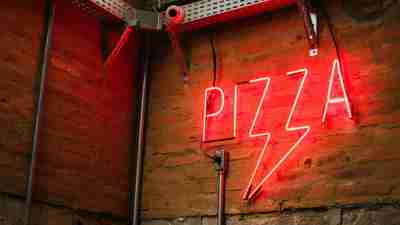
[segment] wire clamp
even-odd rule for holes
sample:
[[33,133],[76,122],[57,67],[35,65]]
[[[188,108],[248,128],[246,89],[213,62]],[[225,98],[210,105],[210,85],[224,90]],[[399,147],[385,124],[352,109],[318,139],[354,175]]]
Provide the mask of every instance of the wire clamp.
[[317,56],[319,52],[318,53],[319,37],[319,32],[318,28],[319,26],[318,15],[316,11],[315,7],[312,7],[310,0],[298,0],[297,3],[300,12],[303,18],[305,30],[306,32],[306,36],[308,40],[310,48],[309,52],[309,56]]
[[225,172],[227,168],[227,152],[223,151],[225,150],[223,149],[216,151],[214,159],[214,163],[216,170],[217,171],[221,172]]

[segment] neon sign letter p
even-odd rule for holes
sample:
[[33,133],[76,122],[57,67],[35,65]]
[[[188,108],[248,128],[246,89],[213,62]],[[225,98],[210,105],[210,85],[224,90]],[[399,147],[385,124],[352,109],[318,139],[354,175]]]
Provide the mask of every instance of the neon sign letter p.
[[[217,116],[223,111],[224,107],[224,91],[219,87],[210,87],[205,90],[204,99],[203,118],[203,125],[202,142],[205,142],[206,140],[206,133],[205,135],[206,129],[207,119],[211,117],[215,117]],[[208,107],[207,107],[209,103],[208,100],[209,94],[210,92],[214,92],[219,93],[221,99],[221,103],[220,104],[219,109],[214,112],[208,112]]]

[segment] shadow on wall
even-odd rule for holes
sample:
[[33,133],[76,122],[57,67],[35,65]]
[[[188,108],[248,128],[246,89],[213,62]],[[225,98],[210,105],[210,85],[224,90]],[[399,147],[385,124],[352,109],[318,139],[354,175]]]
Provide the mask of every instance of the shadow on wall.
[[381,0],[377,1],[365,0],[361,0],[347,1],[343,0],[343,3],[344,9],[348,15],[355,19],[357,21],[361,22],[365,21],[369,21],[377,19],[383,16],[384,13],[395,4],[398,3],[398,0]]
[[[42,204],[33,204],[31,225],[49,225],[51,224],[64,225],[121,225],[126,224],[126,220],[119,218],[113,218],[108,215],[89,213],[78,210],[69,209],[58,206],[53,206]],[[4,194],[0,194],[0,225],[23,225],[24,199]]]

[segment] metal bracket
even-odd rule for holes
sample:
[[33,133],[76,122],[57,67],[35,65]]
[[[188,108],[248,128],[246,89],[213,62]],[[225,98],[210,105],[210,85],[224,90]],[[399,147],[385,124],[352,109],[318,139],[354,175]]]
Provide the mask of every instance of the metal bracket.
[[319,37],[318,32],[319,34],[318,26],[319,28],[318,21],[318,14],[317,14],[315,9],[311,6],[311,4],[310,0],[298,0],[297,3],[300,12],[303,17],[306,34],[309,44],[310,48],[309,52],[309,56],[314,56],[318,55],[318,45],[319,40],[318,39]]
[[162,14],[155,12],[143,10],[135,9],[131,8],[131,10],[135,10],[135,17],[126,17],[127,19],[125,20],[129,26],[139,26],[140,28],[152,30],[161,30],[163,25],[162,18]]
[[[125,22],[130,26],[139,26],[144,29],[157,30],[162,30],[162,14],[155,12],[137,9],[133,7],[129,4],[122,0],[87,0],[111,14],[115,17]],[[73,0],[77,5],[82,5],[81,1],[88,1],[86,0]]]
[[225,172],[227,168],[227,160],[228,162],[227,155],[227,151],[226,153],[223,149],[221,150],[216,151],[215,156],[214,164],[217,171],[221,171]]
[[[88,9],[89,2],[97,7],[95,8],[100,8],[117,18],[125,22],[126,24],[126,28],[122,35],[120,39],[110,54],[106,57],[106,53],[104,50],[104,58],[108,58],[105,61],[105,66],[110,67],[118,55],[129,39],[129,36],[133,33],[134,27],[140,29],[157,30],[161,30],[163,25],[162,20],[163,15],[157,12],[136,9],[131,6],[123,0],[72,0],[74,4],[83,9],[91,12],[96,9]],[[103,45],[104,48],[104,42]]]

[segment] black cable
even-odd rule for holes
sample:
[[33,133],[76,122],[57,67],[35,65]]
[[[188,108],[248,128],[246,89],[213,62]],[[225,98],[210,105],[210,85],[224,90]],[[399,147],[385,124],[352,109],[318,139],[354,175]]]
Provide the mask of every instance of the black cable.
[[339,44],[335,33],[335,29],[330,17],[325,6],[325,5],[324,1],[321,1],[321,6],[322,12],[327,22],[328,28],[329,31],[334,45],[337,57],[339,64],[340,70],[343,71],[343,62]]
[[[212,33],[210,37],[210,44],[212,53],[213,71],[212,84],[214,88],[216,86],[217,76],[217,55],[215,45],[215,39],[214,37],[215,33]],[[210,160],[216,161],[216,157],[207,153],[203,151],[202,152],[206,157],[212,159]],[[203,142],[201,140],[200,145],[201,150],[202,148]]]
[[213,69],[213,86],[217,85],[216,84],[217,76],[217,55],[215,45],[215,39],[214,37],[215,33],[212,33],[210,37],[210,44],[212,53]]
[[342,58],[339,44],[334,30],[335,30],[334,26],[332,22],[331,18],[326,9],[325,3],[322,0],[321,4],[321,8],[320,6],[323,16],[325,17],[330,35],[335,48],[336,53],[340,66],[342,66]]

